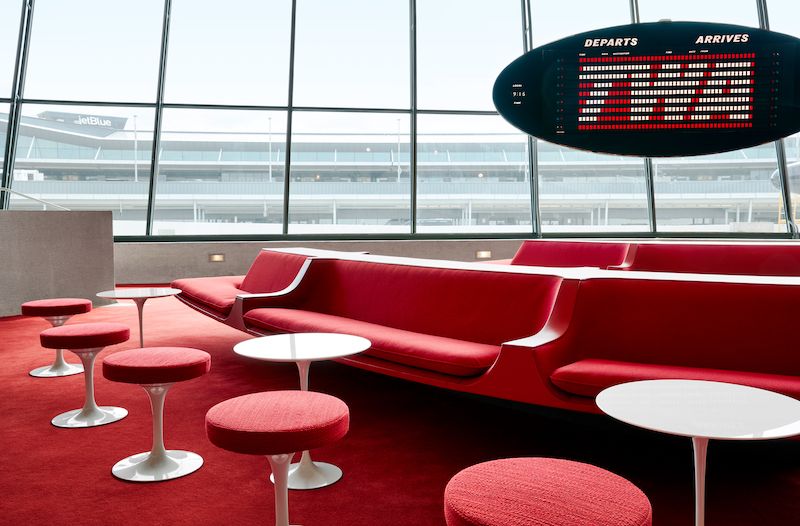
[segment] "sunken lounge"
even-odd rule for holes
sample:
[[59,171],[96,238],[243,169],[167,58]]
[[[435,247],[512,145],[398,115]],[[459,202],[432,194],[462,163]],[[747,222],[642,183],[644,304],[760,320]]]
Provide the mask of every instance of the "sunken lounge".
[[[798,475],[795,435],[800,434],[800,368],[783,331],[795,321],[800,293],[800,248],[786,243],[732,243],[531,240],[522,242],[512,259],[484,262],[417,258],[305,247],[261,249],[243,275],[186,278],[147,286],[122,286],[98,294],[117,303],[95,307],[86,299],[54,298],[24,302],[20,315],[0,320],[6,342],[4,377],[10,388],[3,483],[10,506],[8,524],[109,523],[109,506],[126,512],[121,521],[198,524],[286,523],[287,513],[307,524],[516,524],[599,524],[686,524],[707,515],[709,524],[787,524],[796,510]],[[47,365],[44,347],[57,350],[55,363]],[[106,506],[88,505],[101,495]]]
[[795,0],[626,0],[136,0],[2,0],[0,8],[0,377],[4,392],[0,406],[0,526],[40,525],[571,526],[784,526],[800,524],[800,213],[800,4]]

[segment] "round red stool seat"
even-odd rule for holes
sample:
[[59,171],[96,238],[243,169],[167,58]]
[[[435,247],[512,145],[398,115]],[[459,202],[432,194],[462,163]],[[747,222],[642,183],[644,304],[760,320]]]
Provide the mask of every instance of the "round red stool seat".
[[46,348],[65,349],[85,349],[103,347],[125,342],[129,339],[130,333],[128,326],[117,323],[96,322],[98,323],[71,324],[47,329],[40,334],[41,345]]
[[510,458],[481,463],[462,470],[449,481],[445,490],[445,516],[448,526],[650,526],[652,522],[652,510],[649,501],[642,491],[624,478],[592,465],[560,459],[540,458]]
[[206,417],[206,431],[211,442],[224,449],[240,453],[263,455],[274,455],[318,448],[342,438],[349,429],[349,410],[344,402],[332,396],[316,392],[291,390],[256,393],[238,397],[221,402],[210,409]]
[[52,317],[61,316],[70,316],[85,313],[91,311],[92,307],[91,301],[80,298],[57,298],[31,301],[21,304],[21,313],[26,316]]
[[150,347],[117,352],[103,359],[103,374],[107,379],[118,382],[138,384],[157,384],[178,382],[192,379],[204,375],[210,370],[211,356],[207,353],[199,349],[176,347]]

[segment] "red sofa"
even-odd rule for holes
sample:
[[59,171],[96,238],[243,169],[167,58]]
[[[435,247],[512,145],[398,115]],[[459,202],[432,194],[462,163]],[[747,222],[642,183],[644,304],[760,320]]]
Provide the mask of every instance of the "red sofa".
[[618,265],[609,265],[611,269],[671,272],[704,273],[742,275],[800,276],[800,243],[719,243],[705,242],[701,243],[671,242],[640,242],[632,245],[624,261]]
[[800,283],[798,279],[745,278],[707,281],[696,275],[630,273],[632,279],[620,276],[625,273],[599,271],[597,276],[581,281],[569,322],[552,341],[538,348],[535,352],[540,371],[548,376],[556,388],[593,406],[593,397],[606,387],[628,381],[664,378],[700,379],[737,383],[763,388],[800,398],[800,360],[795,352],[791,329],[800,315]]
[[[547,406],[597,413],[593,395],[606,387],[626,381],[659,378],[693,378],[733,382],[761,387],[800,398],[800,366],[788,331],[800,314],[800,277],[732,276],[604,270],[588,268],[537,268],[415,259],[304,249],[263,250],[247,275],[253,279],[201,278],[173,282],[184,289],[180,299],[221,321],[255,335],[314,331],[352,333],[371,339],[373,346],[366,353],[338,360],[343,363],[400,378],[450,389]],[[236,291],[257,289],[269,292],[241,294]],[[208,283],[219,288],[202,291]]]
[[372,341],[372,348],[365,353],[338,360],[344,363],[397,377],[447,388],[532,403],[542,403],[552,389],[536,371],[534,356],[526,346],[507,342],[543,335],[543,327],[552,321],[556,300],[562,301],[577,289],[576,275],[566,276],[559,272],[541,273],[531,269],[489,265],[375,256],[349,256],[340,258],[313,259],[298,286],[287,293],[260,299],[260,308],[248,310],[244,315],[246,330],[255,335],[289,332],[340,332],[364,336]]
[[245,276],[221,276],[179,279],[172,282],[171,286],[181,290],[177,297],[187,305],[217,320],[243,330],[242,313],[257,303],[259,297],[291,288],[301,277],[313,256],[279,251],[263,250],[258,254]]
[[515,265],[550,267],[593,267],[604,268],[615,265],[621,265],[626,259],[631,243],[625,242],[582,241],[546,240],[525,240],[509,263]]

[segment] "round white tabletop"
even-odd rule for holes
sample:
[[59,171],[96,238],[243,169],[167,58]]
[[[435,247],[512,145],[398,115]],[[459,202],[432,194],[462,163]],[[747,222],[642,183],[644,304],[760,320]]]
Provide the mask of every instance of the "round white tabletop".
[[597,397],[597,405],[602,411],[619,420],[643,428],[680,436],[730,440],[756,440],[781,438],[800,434],[800,401],[774,392],[741,385],[717,382],[689,380],[651,380],[621,384],[602,391]]
[[298,333],[294,334],[283,334],[260,337],[240,342],[234,346],[234,352],[239,355],[260,360],[280,362],[292,362],[324,360],[343,357],[359,353],[369,349],[371,342],[365,338],[348,334],[330,333]]
[[178,294],[182,292],[181,289],[160,287],[133,287],[129,288],[123,288],[104,291],[97,293],[97,296],[106,299],[136,299],[145,298],[143,299],[169,296]]
[[123,288],[104,291],[95,294],[100,298],[120,300],[118,299],[128,299],[133,300],[137,307],[138,313],[140,340],[140,347],[144,347],[143,322],[143,309],[146,299],[170,296],[178,294],[182,292],[180,289],[164,287],[132,287],[130,288]]
[[739,440],[758,440],[782,438],[800,434],[800,401],[774,392],[735,384],[695,380],[649,380],[621,384],[603,390],[596,398],[597,405],[605,413],[619,420],[638,427],[669,434],[691,437],[694,451],[695,477],[695,526],[705,526],[705,479],[708,439]]
[[[308,390],[308,380],[310,364],[314,361],[345,357],[365,351],[371,347],[371,343],[368,339],[353,335],[334,333],[296,333],[273,335],[255,338],[238,343],[234,347],[234,353],[245,357],[272,362],[295,362],[299,372],[301,390]],[[339,480],[343,474],[341,469],[333,464],[312,461],[309,451],[303,451],[300,462],[290,464],[288,483],[289,489],[315,489],[328,486]]]

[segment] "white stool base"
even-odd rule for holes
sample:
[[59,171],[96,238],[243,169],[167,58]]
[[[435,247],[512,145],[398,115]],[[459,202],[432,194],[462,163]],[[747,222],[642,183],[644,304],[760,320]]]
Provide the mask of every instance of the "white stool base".
[[84,367],[80,364],[73,364],[65,362],[62,366],[58,367],[54,365],[45,366],[34,369],[29,372],[29,375],[33,377],[46,378],[67,376],[84,373]]
[[[338,467],[329,463],[313,461],[309,463],[292,463],[289,468],[288,483],[287,488],[295,490],[308,490],[317,489],[329,486],[333,484],[342,478],[343,474],[342,470]],[[272,474],[269,479],[274,483],[274,477]]]
[[150,452],[136,454],[119,461],[112,468],[112,474],[119,479],[135,482],[156,482],[169,480],[185,476],[198,470],[203,464],[203,457],[193,452],[178,450],[167,450],[166,455],[156,460],[151,460]]
[[112,423],[120,420],[126,417],[128,413],[126,409],[118,407],[106,406],[99,406],[98,411],[94,411],[86,413],[81,409],[72,410],[58,415],[51,420],[52,425],[62,428],[80,428],[100,426]]

